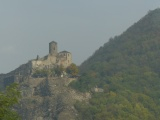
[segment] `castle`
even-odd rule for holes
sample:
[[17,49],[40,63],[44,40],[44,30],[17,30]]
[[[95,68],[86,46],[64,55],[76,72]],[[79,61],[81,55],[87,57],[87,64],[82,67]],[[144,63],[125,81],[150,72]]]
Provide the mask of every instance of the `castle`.
[[70,52],[64,51],[58,53],[58,47],[56,42],[54,41],[53,41],[49,43],[49,54],[41,58],[38,55],[36,59],[33,59],[29,61],[25,64],[23,64],[16,69],[7,74],[0,78],[1,80],[2,78],[5,86],[6,86],[10,84],[10,83],[17,82],[21,82],[19,81],[23,80],[23,76],[31,75],[37,70],[46,69],[50,69],[55,67],[59,65],[61,65],[65,68],[66,68],[72,64],[72,54]]
[[40,59],[38,55],[37,58],[29,61],[29,65],[31,69],[31,71],[33,71],[37,69],[47,69],[52,68],[56,65],[61,65],[65,68],[69,66],[72,62],[72,55],[71,53],[67,51],[63,51],[58,53],[58,49],[57,42],[53,41],[49,43],[49,54],[41,58]]

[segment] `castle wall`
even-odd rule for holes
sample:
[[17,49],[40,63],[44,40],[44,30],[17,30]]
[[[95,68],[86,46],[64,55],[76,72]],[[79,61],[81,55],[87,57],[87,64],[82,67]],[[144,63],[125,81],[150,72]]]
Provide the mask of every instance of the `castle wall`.
[[58,64],[59,65],[61,65],[66,68],[67,67],[72,63],[72,56],[70,52],[64,51],[62,53],[61,51],[58,55],[58,61],[59,59]]
[[46,57],[39,59],[41,60],[32,60],[31,63],[32,69],[40,69],[47,68],[45,69],[49,68],[52,68],[55,63],[56,65],[56,56],[47,55],[49,56],[44,56]]

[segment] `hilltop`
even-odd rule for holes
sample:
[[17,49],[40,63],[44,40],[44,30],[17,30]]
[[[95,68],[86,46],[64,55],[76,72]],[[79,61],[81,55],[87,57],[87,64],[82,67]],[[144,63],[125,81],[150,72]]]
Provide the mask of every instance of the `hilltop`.
[[15,106],[15,110],[18,111],[19,115],[21,116],[23,120],[65,120],[75,120],[77,117],[78,113],[74,106],[77,100],[78,101],[87,101],[91,97],[89,93],[82,93],[75,90],[69,87],[68,85],[71,81],[75,81],[77,79],[75,78],[71,78],[70,76],[77,74],[78,71],[73,72],[74,70],[78,70],[75,64],[72,63],[72,57],[71,53],[66,51],[58,52],[58,47],[56,42],[54,41],[53,41],[49,43],[49,54],[41,58],[38,55],[36,59],[33,59],[17,68],[14,70],[6,74],[0,74],[0,89],[2,90],[7,86],[15,82],[18,83],[21,93],[22,97],[18,106]]

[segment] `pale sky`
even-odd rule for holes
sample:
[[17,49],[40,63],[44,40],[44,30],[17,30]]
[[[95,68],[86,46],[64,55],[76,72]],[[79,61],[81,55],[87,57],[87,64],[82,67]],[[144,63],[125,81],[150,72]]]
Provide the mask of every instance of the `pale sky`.
[[54,41],[58,42],[58,47],[59,51],[67,50],[72,53],[73,57],[73,62],[79,65],[90,56],[101,46],[109,40],[109,38],[113,37],[122,33],[130,26],[146,15],[149,10],[154,10],[160,6],[160,0],[0,0],[0,73],[7,73],[34,58],[38,55],[42,57],[48,54],[48,46],[49,42]]

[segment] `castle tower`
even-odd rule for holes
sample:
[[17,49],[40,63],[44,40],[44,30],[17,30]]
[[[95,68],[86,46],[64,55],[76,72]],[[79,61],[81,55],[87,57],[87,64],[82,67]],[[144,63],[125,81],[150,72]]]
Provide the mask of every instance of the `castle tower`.
[[57,55],[58,51],[57,43],[54,41],[53,41],[49,43],[49,54],[52,55]]

